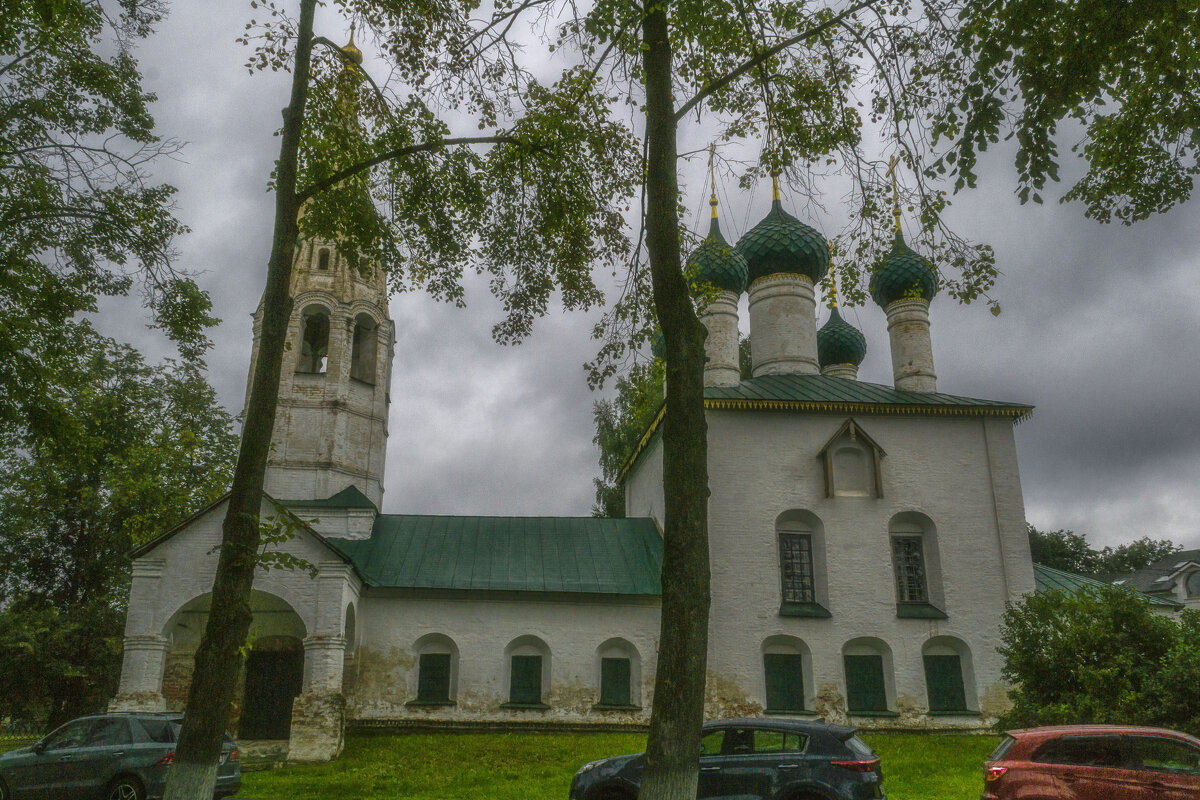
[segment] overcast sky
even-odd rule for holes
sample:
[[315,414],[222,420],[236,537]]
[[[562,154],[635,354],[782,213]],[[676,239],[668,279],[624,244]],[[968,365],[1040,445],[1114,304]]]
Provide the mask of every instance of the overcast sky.
[[[1002,275],[993,294],[1004,308],[997,319],[982,305],[965,307],[942,295],[930,307],[940,392],[1036,404],[1034,417],[1016,428],[1027,517],[1039,529],[1073,528],[1101,546],[1148,535],[1200,547],[1200,231],[1196,203],[1131,228],[1087,222],[1079,205],[1020,206],[1015,197],[1010,153],[994,153],[985,163],[981,188],[956,200],[953,222],[961,234],[993,244]],[[597,315],[553,313],[538,323],[534,337],[518,347],[499,347],[489,336],[500,311],[479,280],[469,285],[467,310],[453,308],[416,294],[392,299],[397,334],[384,510],[408,513],[587,515],[597,468],[591,417],[593,400],[581,366],[597,349],[589,334]],[[198,272],[223,322],[211,334],[210,377],[228,408],[241,412],[250,350],[250,318],[264,285],[273,207],[265,185],[279,144],[274,135],[288,91],[288,75],[249,74],[243,65],[248,52],[233,41],[253,14],[247,0],[176,3],[159,33],[138,50],[147,86],[160,96],[154,111],[160,133],[188,141],[180,159],[159,165],[155,177],[179,188],[179,216],[193,231],[179,242],[180,265]],[[891,385],[891,371],[884,313],[870,304],[847,315],[868,337],[868,353],[859,378]],[[103,330],[141,346],[152,358],[171,354],[169,348],[126,303],[106,303],[98,321]],[[734,194],[722,224],[725,235],[739,235],[766,212],[767,197]],[[345,31],[324,11],[316,31],[341,42]],[[800,217],[831,235],[841,223],[835,210],[829,218]],[[702,133],[683,131],[683,139],[700,141]]]

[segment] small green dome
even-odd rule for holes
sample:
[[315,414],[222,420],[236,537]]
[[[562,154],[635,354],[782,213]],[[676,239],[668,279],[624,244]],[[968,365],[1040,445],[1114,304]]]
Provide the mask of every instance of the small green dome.
[[912,250],[906,245],[901,232],[897,230],[892,249],[885,258],[882,267],[872,274],[869,284],[870,294],[877,304],[885,308],[896,300],[916,298],[931,300],[939,290],[938,275],[930,261]]
[[780,200],[776,198],[768,215],[741,238],[734,249],[746,260],[749,283],[767,275],[785,273],[806,275],[816,284],[827,274],[830,257],[827,242],[822,234],[784,211]]
[[821,368],[833,365],[846,364],[860,365],[866,354],[866,340],[861,332],[842,318],[835,306],[829,319],[817,333],[818,362]]
[[707,236],[688,257],[688,272],[697,283],[706,282],[716,288],[731,291],[739,295],[745,290],[748,278],[748,269],[745,260],[726,241],[720,231],[718,219],[714,216],[711,221],[710,230]]

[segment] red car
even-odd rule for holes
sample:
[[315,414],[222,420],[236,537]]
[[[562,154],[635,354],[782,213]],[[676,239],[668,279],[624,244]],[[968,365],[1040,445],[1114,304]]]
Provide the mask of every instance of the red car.
[[1197,800],[1200,796],[1200,739],[1176,731],[1141,727],[1076,725],[1010,731],[984,764],[985,785],[981,800]]

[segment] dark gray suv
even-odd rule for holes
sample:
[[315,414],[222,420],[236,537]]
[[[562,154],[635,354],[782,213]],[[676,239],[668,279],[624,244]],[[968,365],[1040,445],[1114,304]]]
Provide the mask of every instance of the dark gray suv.
[[[875,800],[884,798],[879,757],[855,735],[856,729],[822,722],[779,719],[731,719],[706,723],[703,730],[697,798],[760,798],[764,800]],[[644,754],[617,757],[589,763],[576,773],[570,789],[570,800],[635,800],[639,791],[644,762]]]
[[[0,800],[151,800],[162,797],[169,767],[173,760],[182,715],[127,713],[85,717],[66,723],[32,746],[0,754]],[[215,792],[217,798],[233,796],[240,788],[241,776],[239,754],[234,740],[225,734]]]

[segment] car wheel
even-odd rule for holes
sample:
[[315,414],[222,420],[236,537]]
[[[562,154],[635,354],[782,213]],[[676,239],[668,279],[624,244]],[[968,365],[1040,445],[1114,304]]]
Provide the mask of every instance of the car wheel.
[[145,791],[141,783],[135,776],[123,776],[115,779],[108,785],[104,796],[106,800],[145,800]]

